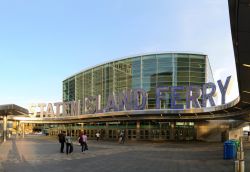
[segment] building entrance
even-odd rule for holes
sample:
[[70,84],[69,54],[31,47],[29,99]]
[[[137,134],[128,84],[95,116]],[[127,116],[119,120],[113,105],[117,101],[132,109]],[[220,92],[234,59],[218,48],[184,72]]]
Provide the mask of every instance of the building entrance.
[[[149,121],[142,123],[139,128],[134,122],[134,125],[127,125],[123,124],[119,125],[106,125],[100,126],[92,125],[92,126],[87,124],[79,126],[64,126],[64,130],[70,133],[73,137],[77,137],[81,130],[87,133],[89,139],[95,139],[95,135],[98,131],[101,135],[101,139],[108,140],[118,140],[122,130],[125,134],[126,141],[127,140],[160,140],[164,141],[164,140],[168,141],[169,140],[175,141],[196,140],[196,133],[194,125],[194,122],[169,122],[163,123],[155,122],[153,123]],[[58,127],[50,128],[50,135],[55,135]]]
[[192,140],[196,139],[195,135],[196,135],[195,131],[194,124],[193,122],[176,122],[176,125],[174,131],[174,136],[176,141],[191,140]]

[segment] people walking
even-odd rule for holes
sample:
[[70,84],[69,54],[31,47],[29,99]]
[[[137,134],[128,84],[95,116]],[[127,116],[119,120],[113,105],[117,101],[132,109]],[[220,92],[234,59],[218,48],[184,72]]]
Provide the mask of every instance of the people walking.
[[72,139],[69,133],[68,133],[66,137],[65,136],[66,148],[66,153],[68,156],[68,154],[73,152],[73,146]]
[[66,133],[62,132],[58,134],[59,143],[61,144],[60,151],[62,153],[64,153],[64,149],[65,139],[65,134]]
[[126,131],[122,130],[119,136],[119,143],[120,143],[124,144],[125,140],[125,132]]
[[81,131],[78,138],[78,142],[79,142],[81,146],[83,142],[82,138],[83,132]]
[[98,131],[96,134],[96,140],[99,141],[100,137],[100,133]]
[[87,140],[87,136],[85,132],[84,132],[82,136],[82,144],[81,142],[82,150],[80,151],[85,152],[83,151],[88,150]]

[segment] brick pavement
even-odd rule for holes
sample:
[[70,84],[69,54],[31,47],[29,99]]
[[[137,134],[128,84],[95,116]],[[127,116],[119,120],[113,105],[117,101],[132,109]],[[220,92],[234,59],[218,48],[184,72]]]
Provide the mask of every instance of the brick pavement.
[[[233,160],[223,160],[223,143],[203,143],[199,142],[183,143],[160,143],[138,142],[130,142],[123,145],[116,143],[118,142],[99,141],[89,141],[89,150],[84,153],[80,153],[80,147],[76,142],[74,146],[74,152],[70,155],[63,154],[59,153],[59,144],[55,138],[47,137],[37,137],[39,136],[22,139],[10,140],[0,145],[0,172],[44,172],[51,171],[56,172],[67,171],[76,172],[80,171],[97,172],[108,172],[112,171],[117,172],[164,172],[202,172],[233,172],[234,166]],[[245,152],[246,156],[246,172],[250,169],[249,163],[250,145],[246,145]]]

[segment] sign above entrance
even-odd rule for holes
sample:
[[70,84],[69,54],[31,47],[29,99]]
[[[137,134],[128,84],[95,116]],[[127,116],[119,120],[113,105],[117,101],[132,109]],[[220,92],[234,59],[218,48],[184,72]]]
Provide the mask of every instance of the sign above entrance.
[[[105,107],[101,107],[101,95],[93,96],[89,96],[82,100],[65,102],[31,104],[30,107],[30,116],[33,117],[44,118],[53,117],[53,118],[57,117],[76,116],[84,114],[88,114],[103,113],[115,111],[128,111],[143,110],[147,109],[148,98],[149,99],[153,97],[148,97],[147,93],[144,89],[139,88],[126,90],[118,93],[113,93],[109,95]],[[195,85],[185,86],[168,86],[160,87],[156,88],[155,93],[155,109],[166,109],[166,108],[175,110],[176,109],[181,110],[199,108],[207,108],[207,102],[208,100],[211,106],[216,106],[214,98],[216,91],[216,85],[211,82],[203,84],[202,86]],[[217,81],[219,89],[221,96],[221,104],[225,104],[226,99],[226,95],[231,78],[231,76],[228,76],[223,86],[221,79]]]

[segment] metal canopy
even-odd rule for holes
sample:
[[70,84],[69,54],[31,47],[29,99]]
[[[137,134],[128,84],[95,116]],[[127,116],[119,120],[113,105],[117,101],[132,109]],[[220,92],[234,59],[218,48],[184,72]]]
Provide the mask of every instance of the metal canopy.
[[13,104],[8,104],[4,105],[0,105],[0,116],[9,115],[25,115],[29,114],[29,111],[26,109],[17,105]]
[[7,104],[5,105],[0,105],[0,115],[3,119],[3,141],[5,142],[7,138],[7,123],[8,119],[7,116],[14,115],[14,116],[27,114],[29,113],[27,109],[21,107],[14,104]]

